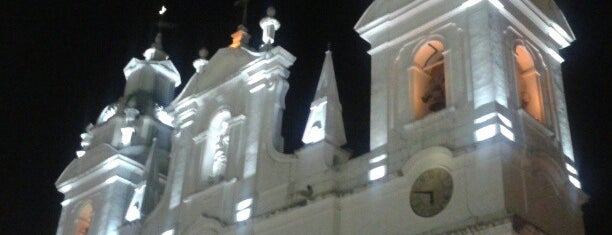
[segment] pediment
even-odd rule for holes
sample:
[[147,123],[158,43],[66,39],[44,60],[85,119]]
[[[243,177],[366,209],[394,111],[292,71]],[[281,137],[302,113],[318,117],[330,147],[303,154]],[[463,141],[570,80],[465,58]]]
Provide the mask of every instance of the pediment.
[[194,74],[190,79],[183,91],[175,100],[173,103],[177,103],[183,98],[208,90],[221,84],[234,77],[242,71],[247,65],[261,57],[260,53],[252,52],[247,49],[241,48],[237,49],[231,48],[224,48],[217,51],[206,66],[203,72]]

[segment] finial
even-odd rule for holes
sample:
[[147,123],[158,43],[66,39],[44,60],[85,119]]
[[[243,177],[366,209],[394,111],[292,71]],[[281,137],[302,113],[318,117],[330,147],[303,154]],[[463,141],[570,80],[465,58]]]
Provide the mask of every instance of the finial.
[[206,60],[207,55],[208,57],[209,52],[207,48],[205,46],[198,51],[199,59],[196,59],[193,63],[194,68],[195,68],[197,73],[202,73],[200,72],[204,71],[205,66],[208,64],[208,60]]
[[273,6],[269,6],[271,7],[268,7],[266,12],[268,17],[274,17],[276,14],[276,10]]
[[204,47],[200,49],[198,53],[198,54],[201,60],[202,59],[206,59],[207,55],[208,57],[209,52],[207,48],[205,47]]
[[329,42],[327,44],[327,51],[331,51],[332,44],[333,43]]
[[280,22],[273,17],[276,15],[276,11],[274,7],[271,6],[267,8],[267,17],[264,17],[260,22],[260,27],[263,29],[262,36],[263,45],[261,46],[261,50],[264,51],[270,50],[275,40],[275,35],[276,31],[280,28]]

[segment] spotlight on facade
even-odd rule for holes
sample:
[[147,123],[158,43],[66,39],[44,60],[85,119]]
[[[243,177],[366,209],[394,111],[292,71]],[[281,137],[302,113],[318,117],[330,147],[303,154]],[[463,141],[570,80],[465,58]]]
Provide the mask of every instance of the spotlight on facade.
[[386,174],[386,165],[382,165],[372,169],[368,172],[368,177],[370,181],[374,181],[383,178]]
[[474,132],[476,140],[477,141],[483,141],[493,137],[497,134],[497,126],[496,124],[492,124],[481,128]]
[[384,154],[373,158],[369,160],[369,163],[372,164],[380,162],[386,159],[388,155]]
[[514,133],[504,126],[502,126],[504,125],[500,126],[500,131],[503,136],[512,141],[515,141],[515,138]]
[[121,128],[121,130],[122,135],[121,138],[121,143],[124,145],[129,145],[131,141],[133,133],[135,132],[135,129],[132,127],[125,127]]
[[168,230],[162,233],[161,235],[174,235],[174,229],[169,229],[171,230]]
[[581,184],[579,180],[573,176],[570,175],[569,177],[569,181],[577,188],[581,189]]
[[251,208],[253,201],[252,197],[247,199],[243,200],[236,204],[236,222],[241,222],[249,219],[251,215]]
[[249,219],[251,215],[251,208],[248,208],[237,212],[236,215],[236,220],[237,222],[241,222]]
[[566,163],[566,168],[571,174],[578,175],[578,173],[576,169],[571,165],[568,163]]

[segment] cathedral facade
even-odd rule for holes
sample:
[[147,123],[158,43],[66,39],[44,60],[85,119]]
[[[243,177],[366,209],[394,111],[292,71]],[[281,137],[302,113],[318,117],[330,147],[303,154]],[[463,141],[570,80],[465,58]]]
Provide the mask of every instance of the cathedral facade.
[[575,166],[564,94],[559,51],[576,39],[563,15],[552,0],[374,0],[354,28],[371,46],[371,72],[370,151],[357,157],[342,148],[346,140],[331,51],[327,51],[303,137],[304,147],[291,154],[282,153],[283,139],[280,134],[290,69],[296,58],[282,47],[274,45],[275,32],[282,26],[274,17],[273,9],[259,22],[263,31],[262,46],[257,50],[248,47],[249,35],[244,27],[238,28],[229,47],[220,49],[208,60],[205,49],[194,63],[196,71],[178,96],[174,98],[174,89],[181,84],[180,75],[162,48],[161,33],[142,59],[132,59],[124,69],[127,81],[123,97],[103,110],[96,123],[89,126],[81,136],[83,148],[56,181],[57,189],[66,196],[56,234],[145,234],[149,235],[198,234],[584,234],[581,206],[588,197],[581,191]]

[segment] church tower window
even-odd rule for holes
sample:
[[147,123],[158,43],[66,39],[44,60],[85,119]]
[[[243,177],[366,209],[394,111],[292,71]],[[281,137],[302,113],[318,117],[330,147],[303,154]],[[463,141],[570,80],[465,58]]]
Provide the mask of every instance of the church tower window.
[[523,45],[519,45],[515,47],[514,57],[515,56],[517,80],[517,90],[520,107],[534,118],[540,122],[544,122],[544,110],[542,96],[542,87],[540,74],[538,73],[533,55],[530,51],[529,48]]
[[75,235],[87,235],[90,226],[92,214],[93,214],[93,209],[92,204],[88,203],[84,205],[79,209],[79,211],[78,216],[75,222],[76,224],[76,228]]
[[446,108],[446,92],[445,83],[444,54],[443,56],[444,46],[440,41],[433,40],[426,43],[419,48],[416,53],[414,59],[414,78],[413,82],[414,86],[413,94],[415,117],[420,119],[431,113],[439,111]]

